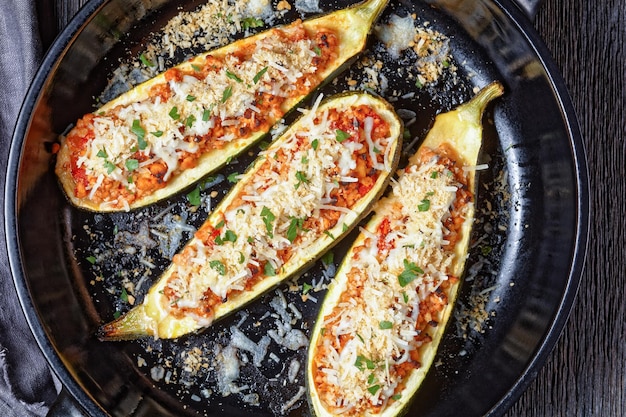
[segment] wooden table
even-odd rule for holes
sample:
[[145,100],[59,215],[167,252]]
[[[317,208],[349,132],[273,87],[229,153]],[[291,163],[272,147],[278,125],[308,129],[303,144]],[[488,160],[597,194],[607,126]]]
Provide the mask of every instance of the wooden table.
[[[555,349],[528,389],[507,413],[506,417],[563,416],[626,416],[626,258],[626,141],[626,121],[623,115],[626,107],[626,46],[626,0],[544,0],[535,22],[535,27],[546,43],[563,75],[577,112],[587,151],[591,183],[592,224],[586,269],[583,275],[578,297],[569,320]],[[56,0],[38,5],[45,46],[49,45],[56,33],[66,24],[85,0]]]

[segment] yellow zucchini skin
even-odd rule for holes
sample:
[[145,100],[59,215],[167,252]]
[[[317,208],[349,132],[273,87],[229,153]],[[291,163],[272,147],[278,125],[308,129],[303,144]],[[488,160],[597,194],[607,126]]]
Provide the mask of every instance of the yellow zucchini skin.
[[[94,198],[92,190],[99,185],[85,185],[83,180],[76,177],[72,152],[63,137],[57,157],[55,170],[61,186],[69,201],[79,208],[101,212],[126,211],[148,205],[170,196],[226,164],[228,160],[239,154],[264,137],[274,123],[294,108],[321,84],[328,81],[345,68],[346,64],[363,49],[372,25],[386,5],[388,0],[368,0],[351,7],[316,18],[273,29],[239,40],[219,49],[199,55],[143,83],[104,105],[92,114],[93,118],[120,108],[129,108],[153,99],[154,89],[168,83],[170,75],[176,72],[191,73],[202,67],[210,57],[222,59],[252,47],[258,42],[276,37],[279,30],[289,32],[301,26],[313,39],[316,33],[326,30],[334,32],[338,42],[338,52],[323,70],[316,73],[316,82],[312,82],[295,96],[288,98],[260,128],[243,137],[221,142],[218,147],[211,147],[200,155],[194,166],[174,172],[159,173],[158,187],[135,198],[114,195],[105,199]],[[103,164],[109,164],[110,170],[107,174],[99,173],[107,179],[112,172],[120,172],[115,181],[123,184],[127,180],[129,189],[139,185],[128,179],[127,164],[120,160],[108,161],[106,149],[98,149]],[[149,128],[143,129],[143,125],[131,127],[128,120],[124,128],[142,136],[141,140],[151,141],[148,146],[167,136],[167,131],[157,131],[157,138]],[[220,105],[220,96],[226,101],[228,88],[220,85],[216,101],[204,103],[196,102],[207,110]],[[191,122],[187,115],[180,114],[180,129],[188,123],[199,123],[201,117],[199,112]],[[233,71],[228,74],[233,80],[227,81],[236,86],[241,82]],[[253,88],[258,81],[255,76],[255,81],[246,80]],[[210,90],[213,85],[206,85]]]
[[[403,124],[391,106],[384,100],[365,93],[347,93],[316,104],[285,131],[251,166],[215,209],[193,238],[148,292],[142,303],[118,319],[101,327],[97,333],[102,340],[119,340],[150,336],[161,338],[174,338],[209,327],[213,321],[231,313],[280,283],[302,272],[342,238],[368,213],[372,205],[383,192],[399,161]],[[209,293],[221,298],[210,309],[203,307]],[[358,174],[360,161],[369,160],[367,173]],[[239,278],[241,271],[250,274],[254,269],[259,275]],[[224,289],[227,285],[244,290],[230,291]],[[289,253],[279,264],[280,253]],[[359,120],[359,127],[355,126],[354,120]],[[350,195],[359,196],[351,200]]]
[[[470,233],[474,217],[473,196],[476,185],[475,169],[482,141],[482,115],[487,103],[504,93],[500,83],[493,83],[483,89],[474,99],[452,111],[437,116],[433,127],[415,155],[411,157],[406,168],[401,169],[390,193],[374,205],[374,214],[351,247],[328,290],[312,333],[307,362],[307,383],[309,403],[314,415],[324,417],[335,415],[340,411],[349,416],[397,416],[407,411],[411,399],[420,386],[432,362],[452,311],[466,260]],[[463,223],[453,227],[445,222],[449,217],[458,217]],[[391,337],[401,338],[406,333],[404,345]]]

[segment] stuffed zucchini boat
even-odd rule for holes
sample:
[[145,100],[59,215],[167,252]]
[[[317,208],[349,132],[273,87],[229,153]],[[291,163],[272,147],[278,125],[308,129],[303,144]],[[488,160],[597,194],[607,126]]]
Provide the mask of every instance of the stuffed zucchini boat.
[[439,115],[424,142],[405,168],[401,169],[389,195],[375,204],[373,217],[362,230],[339,269],[323,302],[318,320],[313,330],[308,356],[307,383],[311,408],[316,416],[395,416],[401,414],[420,385],[434,357],[451,312],[464,267],[474,212],[475,169],[482,139],[481,119],[485,105],[503,93],[501,85],[496,83],[486,87],[472,100],[453,111]]
[[150,204],[173,194],[218,168],[264,136],[274,124],[325,81],[344,68],[347,62],[364,48],[367,36],[373,23],[387,4],[387,0],[368,0],[363,3],[316,18],[276,28],[242,39],[217,50],[200,55],[147,81],[78,120],[75,126],[61,141],[55,169],[63,190],[73,204],[81,208],[103,212],[128,210]]
[[382,193],[398,163],[403,125],[391,106],[385,100],[363,93],[350,93],[316,104],[290,127],[257,159],[217,207],[147,294],[143,302],[118,319],[100,328],[99,335],[102,340],[130,339],[145,336],[175,338],[208,326],[215,320],[230,313],[281,282],[304,270],[352,229]]

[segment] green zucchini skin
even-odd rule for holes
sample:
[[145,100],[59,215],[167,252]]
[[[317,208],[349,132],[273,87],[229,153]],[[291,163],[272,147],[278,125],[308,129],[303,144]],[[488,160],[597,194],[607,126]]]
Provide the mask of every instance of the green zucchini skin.
[[[422,163],[420,152],[447,146],[454,150],[455,159],[462,167],[471,167],[476,165],[482,142],[482,115],[487,105],[494,99],[503,94],[503,87],[497,82],[486,86],[469,102],[452,111],[437,116],[434,125],[416,154],[409,159],[408,167],[400,170],[392,192],[374,205],[374,214],[355,241],[339,268],[324,299],[311,336],[307,362],[307,395],[312,414],[319,417],[328,417],[335,415],[322,398],[316,382],[317,374],[322,378],[330,372],[352,372],[362,379],[369,373],[366,390],[357,402],[384,389],[377,373],[385,359],[368,357],[371,352],[366,346],[380,332],[387,332],[398,323],[386,320],[377,322],[376,312],[365,316],[366,326],[372,327],[370,337],[345,333],[348,338],[338,353],[348,352],[353,348],[357,359],[341,357],[345,366],[328,370],[320,369],[318,363],[334,363],[332,359],[322,362],[315,360],[321,345],[330,346],[322,342],[326,332],[335,332],[336,327],[326,328],[338,322],[343,324],[360,316],[346,314],[345,306],[338,312],[334,309],[341,303],[348,303],[341,295],[353,293],[357,289],[350,286],[355,274],[353,266],[358,265],[351,254],[359,257],[370,248],[380,248],[379,243],[366,243],[383,228],[384,222],[392,217],[398,201],[414,201],[406,194],[394,193],[396,185],[399,191],[404,176],[411,179],[409,172]],[[383,399],[380,411],[374,411],[366,405],[357,415],[389,417],[396,417],[406,413],[416,392],[420,387],[433,361],[453,308],[464,269],[474,215],[474,208],[472,203],[467,206],[459,237],[449,255],[450,263],[445,272],[454,278],[444,290],[447,301],[444,306],[432,320],[438,324],[430,329],[425,343],[418,348],[420,366],[411,369],[402,380],[404,388],[397,392],[392,386],[389,397]],[[390,274],[380,287],[367,283],[358,286],[358,294],[370,294],[367,288],[393,288],[396,307],[403,300],[406,305],[412,303],[408,310],[419,308],[420,297],[408,297],[409,280],[419,280],[418,275],[425,273],[405,258],[404,270],[398,275]],[[466,178],[468,188],[473,194],[476,186],[475,170],[469,169]],[[343,390],[337,390],[342,393],[350,389],[345,386],[354,382],[342,381]],[[389,251],[381,262],[393,262]],[[362,303],[376,305],[377,301],[364,299]],[[431,178],[435,181],[436,175],[426,175],[424,182]],[[425,207],[417,209],[416,213],[430,209]],[[414,230],[413,235],[421,234],[420,230]],[[366,270],[362,275],[371,277]],[[394,281],[399,281],[400,291]],[[407,235],[411,230],[403,230]],[[409,253],[414,249],[405,249]],[[409,225],[410,220],[403,220]],[[365,347],[359,348],[361,342]],[[367,306],[362,309],[367,312]]]
[[[97,202],[88,196],[79,196],[77,189],[78,181],[73,177],[72,156],[62,137],[60,149],[56,156],[56,164],[55,171],[62,189],[71,204],[79,208],[91,211],[104,212],[126,211],[146,206],[167,198],[191,185],[195,182],[221,168],[230,160],[245,151],[265,137],[271,128],[271,124],[265,129],[259,130],[244,138],[236,138],[202,154],[196,165],[168,178],[165,186],[125,204],[109,201]],[[315,18],[303,21],[302,25],[308,33],[313,34],[322,29],[330,29],[334,31],[339,41],[338,55],[318,76],[319,83],[311,85],[303,94],[290,98],[281,105],[282,116],[275,121],[291,112],[321,86],[330,81],[347,67],[350,63],[363,49],[373,24],[387,4],[388,0],[366,0],[361,3]],[[224,57],[246,48],[260,40],[274,36],[277,27],[234,42],[216,50],[201,54],[177,66],[171,70],[192,72],[206,61],[207,56]],[[166,83],[166,71],[147,81],[107,103],[93,113],[95,115],[102,114],[118,106],[127,106],[149,99],[151,88]],[[150,136],[150,140],[159,140]],[[293,24],[282,28],[290,28]],[[212,103],[204,103],[207,107]]]
[[[256,160],[214,210],[196,235],[185,247],[194,248],[203,240],[199,235],[201,231],[219,230],[220,234],[231,225],[236,226],[237,217],[231,222],[231,216],[244,215],[254,207],[261,208],[255,203],[245,203],[245,196],[254,196],[249,193],[251,184],[255,184],[276,158],[280,158],[281,150],[300,139],[306,132],[316,132],[301,141],[311,140],[311,148],[305,152],[322,152],[326,142],[332,142],[333,149],[346,149],[356,165],[360,156],[348,146],[351,139],[344,143],[344,139],[330,127],[320,132],[311,127],[324,124],[312,121],[322,119],[334,111],[353,111],[364,107],[375,112],[389,127],[384,146],[384,167],[376,168],[379,172],[370,188],[344,210],[340,220],[323,228],[305,244],[294,240],[294,246],[289,248],[293,255],[287,259],[274,276],[265,269],[262,278],[244,291],[228,294],[227,299],[214,307],[212,316],[201,320],[192,314],[181,315],[172,313],[171,301],[165,294],[171,278],[175,280],[178,266],[172,264],[151,288],[141,304],[116,320],[99,327],[98,336],[101,340],[124,340],[150,336],[160,338],[175,338],[201,330],[211,325],[213,321],[230,314],[284,281],[300,274],[349,233],[370,210],[372,205],[383,193],[399,160],[403,128],[403,124],[391,105],[384,100],[366,93],[346,93],[329,98],[298,119]],[[222,258],[221,265],[206,261],[203,268],[215,276],[209,269],[219,266],[225,270],[236,267],[237,260]],[[238,226],[228,239],[224,233],[225,245],[235,241],[244,242],[244,234],[249,233],[245,226]],[[288,183],[283,194],[296,192],[299,187],[307,187],[306,179],[300,177],[295,185],[287,182],[294,179],[290,174],[283,182]],[[300,233],[306,235],[305,226],[308,221],[316,221],[315,209],[300,224]],[[267,231],[263,230],[262,240],[270,233],[270,227],[277,226],[271,233],[278,233],[279,217],[274,224],[273,214]],[[298,163],[309,164],[294,150],[292,160],[285,161],[285,165]],[[333,183],[335,175],[332,167],[323,169],[327,184]],[[366,143],[367,128],[360,128],[360,144]],[[377,153],[368,147],[362,147],[370,152],[370,157]],[[216,281],[211,288],[221,287],[220,281]],[[244,245],[239,253],[243,253],[250,248]],[[255,244],[256,234],[249,246]],[[264,206],[259,217],[264,216]],[[224,274],[224,281],[231,278]],[[265,217],[273,211],[267,210]],[[327,202],[321,205],[335,204]]]

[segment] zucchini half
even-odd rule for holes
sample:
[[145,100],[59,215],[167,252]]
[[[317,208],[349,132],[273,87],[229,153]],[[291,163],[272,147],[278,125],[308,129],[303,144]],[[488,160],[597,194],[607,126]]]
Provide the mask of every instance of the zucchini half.
[[474,216],[473,195],[476,185],[475,170],[482,139],[481,116],[487,104],[504,92],[500,83],[493,83],[483,89],[474,99],[452,111],[437,116],[433,127],[415,155],[411,157],[406,168],[401,169],[389,195],[374,204],[374,214],[354,243],[328,290],[312,333],[307,364],[308,403],[316,416],[344,415],[351,416],[396,416],[406,411],[410,401],[422,382],[433,360],[453,307],[467,255],[470,233]]
[[[172,195],[219,168],[267,134],[271,127],[319,86],[345,68],[346,63],[363,49],[372,25],[389,0],[368,0],[356,5],[315,18],[268,30],[234,42],[224,47],[197,56],[139,85],[79,120],[74,128],[61,141],[55,171],[70,202],[80,208],[102,212],[129,210],[150,204]],[[298,43],[298,31],[305,31],[312,41],[311,47],[296,58],[285,52],[293,60],[314,60],[302,69],[287,70],[280,62],[276,62],[264,52],[261,58],[228,64],[233,58],[253,49],[263,40],[283,45],[279,33],[294,34],[294,43]],[[278,96],[272,89],[279,80],[296,93],[277,105],[270,104]],[[333,32],[337,43],[333,54],[321,55],[329,44],[321,33]],[[217,126],[216,137],[203,139],[213,127],[209,127],[213,121]],[[159,94],[167,105],[146,107],[155,103]],[[307,77],[306,81],[292,81],[290,77]],[[322,69],[316,69],[316,62],[326,62]],[[197,141],[210,141],[200,148]],[[309,77],[301,72],[314,71]],[[103,139],[94,143],[95,135]],[[210,80],[204,74],[214,74]],[[177,87],[169,86],[173,79]],[[218,69],[212,62],[220,62]],[[258,63],[267,58],[267,64]],[[241,101],[246,104],[229,104]],[[244,117],[246,126],[241,128]]]
[[135,339],[139,337],[174,338],[203,329],[214,321],[234,311],[280,283],[302,272],[342,238],[368,213],[372,205],[383,192],[399,160],[403,124],[390,105],[384,100],[365,93],[350,93],[337,96],[320,104],[321,95],[311,110],[306,112],[263,152],[237,182],[145,296],[143,302],[116,320],[101,327],[97,335],[103,340]]

